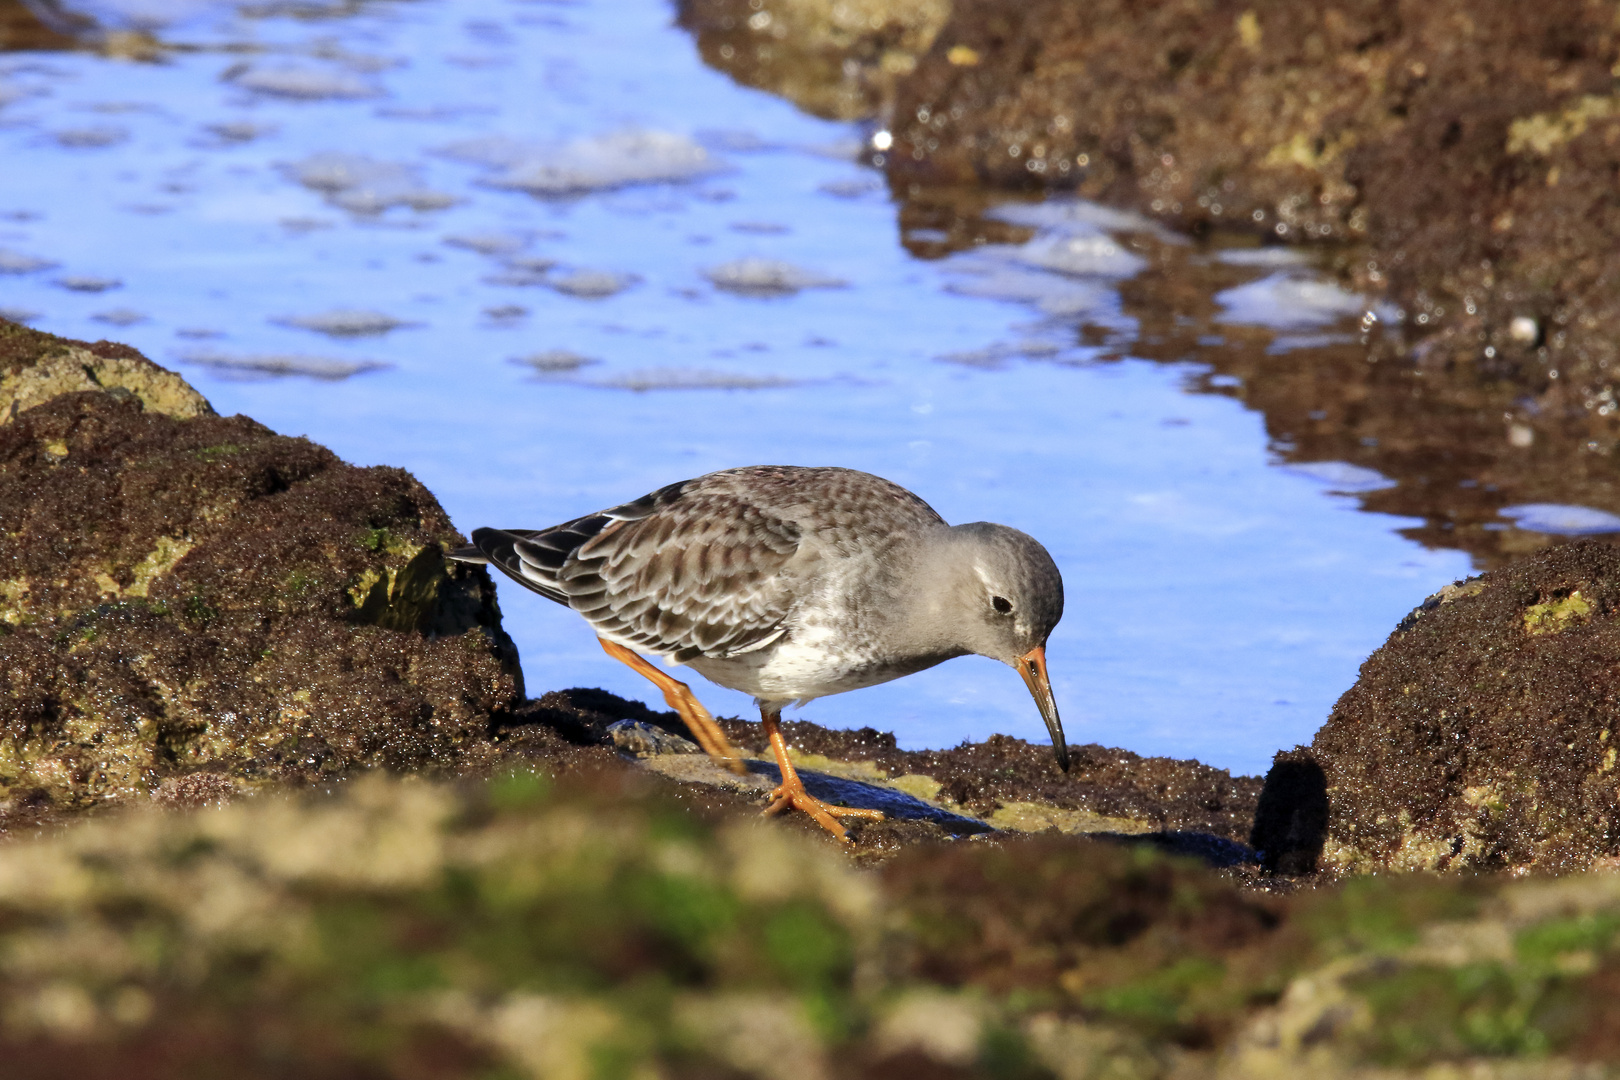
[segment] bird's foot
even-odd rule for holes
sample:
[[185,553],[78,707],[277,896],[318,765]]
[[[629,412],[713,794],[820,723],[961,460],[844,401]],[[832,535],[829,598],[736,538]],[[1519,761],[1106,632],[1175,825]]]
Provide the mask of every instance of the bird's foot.
[[762,814],[771,816],[793,808],[806,813],[825,829],[843,841],[849,842],[847,831],[836,817],[854,817],[871,820],[884,820],[885,814],[877,810],[836,806],[810,795],[799,778],[795,775],[790,782],[785,782],[770,793],[770,802]]

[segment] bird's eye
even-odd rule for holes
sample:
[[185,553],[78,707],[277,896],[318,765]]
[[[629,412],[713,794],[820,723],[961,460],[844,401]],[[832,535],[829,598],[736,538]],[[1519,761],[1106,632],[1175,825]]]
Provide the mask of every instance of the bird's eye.
[[1012,612],[1012,604],[1006,598],[999,596],[992,597],[992,605],[997,612],[1002,614],[1006,614]]

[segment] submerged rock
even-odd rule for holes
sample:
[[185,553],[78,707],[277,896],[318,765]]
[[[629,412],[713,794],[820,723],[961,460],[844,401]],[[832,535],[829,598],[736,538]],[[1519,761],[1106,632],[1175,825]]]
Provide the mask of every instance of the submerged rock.
[[304,780],[366,764],[419,768],[453,763],[464,749],[485,746],[490,719],[521,698],[521,677],[485,570],[445,562],[443,551],[461,540],[430,493],[401,469],[352,467],[307,439],[283,437],[244,417],[219,418],[186,383],[122,346],[88,345],[0,323],[0,348],[10,367],[0,385],[4,424],[0,429],[0,661],[8,702],[0,717],[0,807],[18,813],[41,807],[76,808],[153,792],[168,776],[205,770],[246,782]]
[[1549,549],[1525,561],[1446,588],[1409,615],[1364,665],[1358,683],[1342,697],[1310,746],[1279,757],[1262,796],[1254,842],[1273,863],[1306,870],[1317,851],[1329,870],[1530,870],[1561,872],[1620,862],[1620,603],[1620,547],[1586,540]]

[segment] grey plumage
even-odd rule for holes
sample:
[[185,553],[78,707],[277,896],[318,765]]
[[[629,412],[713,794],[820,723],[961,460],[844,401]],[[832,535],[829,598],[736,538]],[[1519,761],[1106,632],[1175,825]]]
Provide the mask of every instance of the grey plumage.
[[1005,526],[977,522],[952,528],[919,497],[880,477],[845,469],[759,466],[721,471],[665,487],[632,502],[542,530],[476,529],[472,547],[451,553],[456,558],[492,563],[519,583],[580,613],[603,639],[690,665],[714,682],[753,694],[766,709],[896,678],[958,655],[976,652],[1018,667],[1028,682],[1031,650],[1040,652],[1042,694],[1030,683],[1063,761],[1062,734],[1045,676],[1043,645],[1062,614],[1062,579],[1046,550],[1029,536]]

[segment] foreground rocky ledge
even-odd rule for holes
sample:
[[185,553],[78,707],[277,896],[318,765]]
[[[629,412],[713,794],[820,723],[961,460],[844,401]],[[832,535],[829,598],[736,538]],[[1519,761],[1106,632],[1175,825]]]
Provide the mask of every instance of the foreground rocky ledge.
[[822,844],[736,811],[677,804],[633,772],[577,770],[559,786],[523,769],[475,785],[369,777],[327,785],[318,797],[264,796],[184,815],[149,808],[0,848],[0,1040],[8,1078],[229,1075],[235,1077],[530,1077],[987,1078],[1191,1078],[1607,1077],[1620,1055],[1614,987],[1620,978],[1620,875],[1598,874],[1527,881],[1400,876],[1282,897],[1252,893],[1189,861],[1066,837],[913,847],[868,873]]

